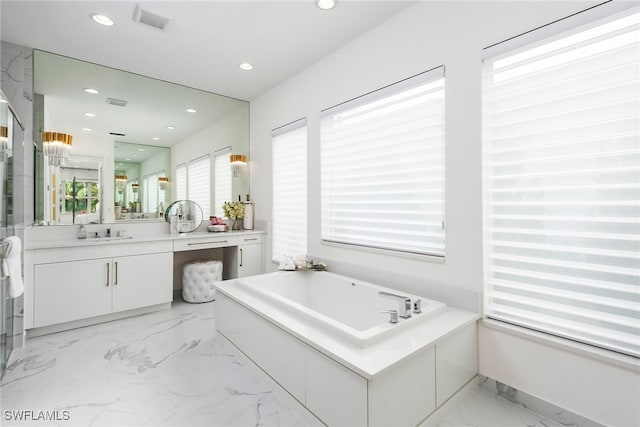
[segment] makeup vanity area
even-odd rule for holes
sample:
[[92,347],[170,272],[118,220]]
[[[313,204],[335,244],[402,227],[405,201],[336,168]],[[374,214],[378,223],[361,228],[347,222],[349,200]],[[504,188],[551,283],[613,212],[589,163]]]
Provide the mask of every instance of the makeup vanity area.
[[[78,226],[52,227],[29,227],[25,231],[24,270],[25,287],[24,326],[27,336],[31,337],[170,308],[174,293],[181,288],[182,267],[186,261],[200,259],[221,259],[223,263],[223,280],[263,273],[263,231],[232,231],[217,233],[202,231],[180,234],[170,234],[167,223],[148,223],[144,224],[126,224],[126,236],[122,226],[110,225],[111,237],[79,239],[75,236]],[[88,233],[103,232],[106,224],[86,226]]]

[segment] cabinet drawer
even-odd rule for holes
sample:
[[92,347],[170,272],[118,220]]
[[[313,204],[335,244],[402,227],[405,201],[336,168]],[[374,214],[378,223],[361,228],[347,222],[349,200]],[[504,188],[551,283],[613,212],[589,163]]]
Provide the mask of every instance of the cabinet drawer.
[[217,248],[221,247],[234,246],[238,245],[238,240],[237,236],[228,236],[215,236],[199,238],[186,238],[183,240],[174,240],[174,251],[188,251],[200,249]]
[[263,234],[251,234],[249,235],[243,236],[239,236],[238,239],[238,244],[240,245],[249,244],[253,244],[262,243],[263,241]]

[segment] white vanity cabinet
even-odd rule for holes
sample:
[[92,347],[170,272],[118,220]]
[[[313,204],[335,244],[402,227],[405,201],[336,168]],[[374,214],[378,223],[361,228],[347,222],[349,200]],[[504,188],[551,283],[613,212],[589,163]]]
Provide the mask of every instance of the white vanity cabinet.
[[261,274],[263,271],[263,255],[262,234],[254,234],[240,237],[238,242],[237,277],[243,277]]
[[84,322],[88,324],[100,321],[98,317],[171,302],[173,294],[173,255],[171,242],[153,242],[155,243],[92,245],[88,243],[84,246],[69,248],[43,249],[33,252],[33,310],[28,310],[25,306],[25,328],[40,328],[70,322],[91,319],[96,320]]

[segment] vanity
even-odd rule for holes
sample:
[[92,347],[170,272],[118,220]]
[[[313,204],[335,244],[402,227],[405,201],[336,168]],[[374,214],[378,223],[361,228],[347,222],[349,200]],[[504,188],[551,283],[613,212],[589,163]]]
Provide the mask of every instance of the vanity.
[[[78,227],[32,227],[25,230],[24,270],[25,289],[24,328],[29,337],[36,336],[170,308],[175,289],[181,288],[181,268],[186,260],[212,256],[223,261],[223,279],[230,279],[263,273],[263,231],[234,231],[215,233],[197,231],[183,234],[170,234],[165,223],[127,225],[127,232],[111,227],[112,237],[78,239],[68,234],[76,231]],[[91,229],[102,230],[105,225],[87,226],[89,236],[96,233]]]

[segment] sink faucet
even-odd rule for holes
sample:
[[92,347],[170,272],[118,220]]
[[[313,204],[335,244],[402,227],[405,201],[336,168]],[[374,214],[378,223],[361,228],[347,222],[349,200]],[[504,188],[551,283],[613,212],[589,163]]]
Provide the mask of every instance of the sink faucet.
[[399,305],[398,308],[398,316],[406,319],[412,317],[411,311],[412,307],[410,297],[405,296],[386,292],[378,292],[378,295],[389,298],[396,299]]

